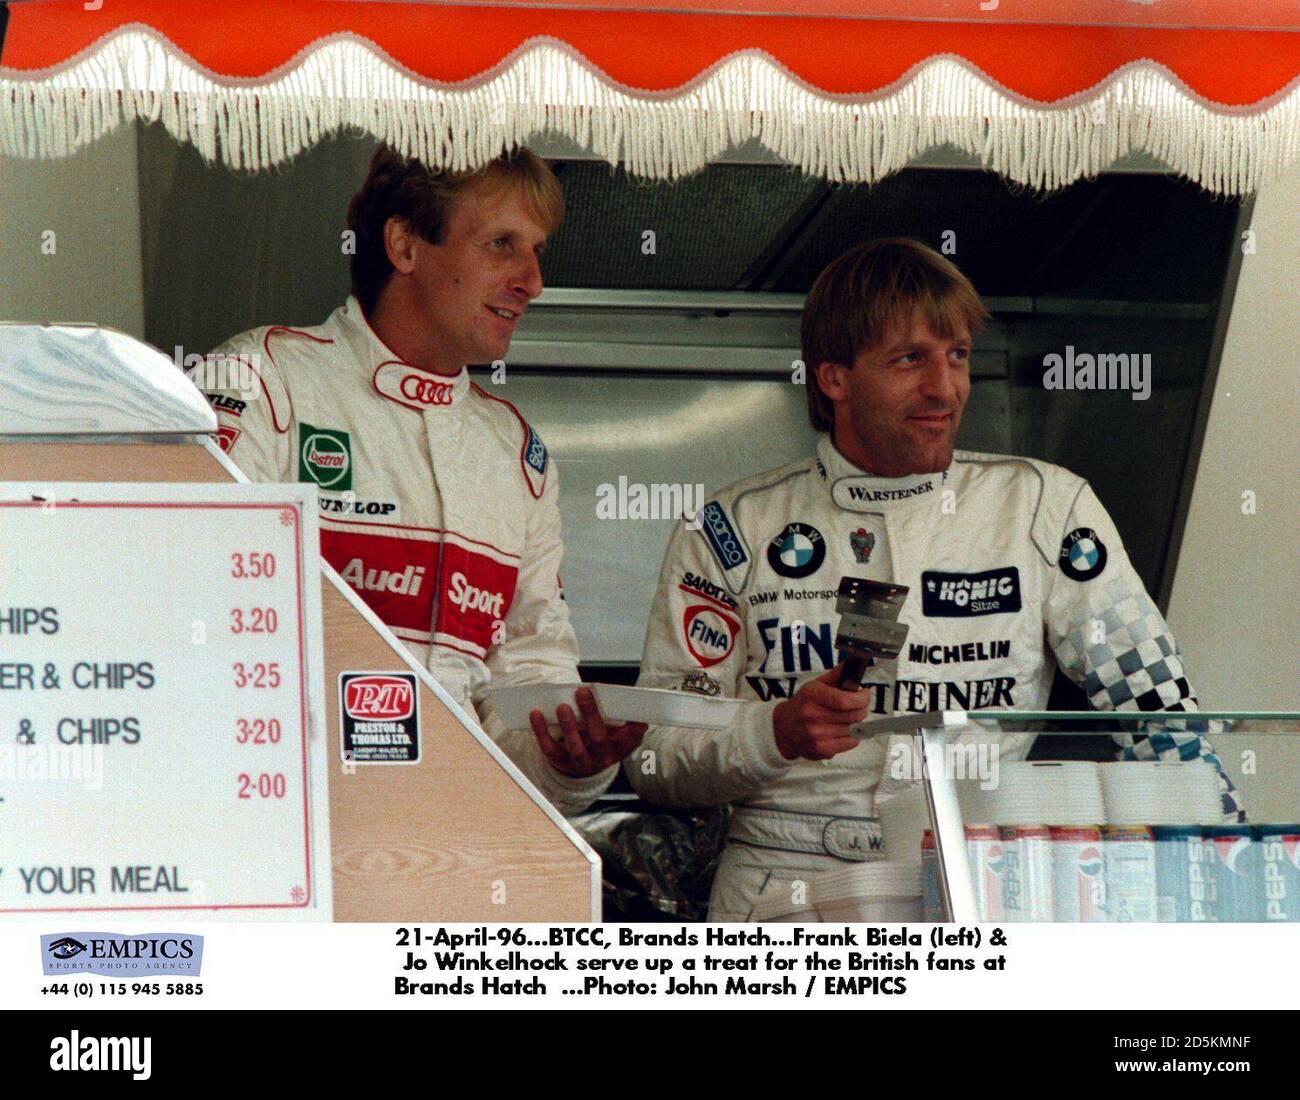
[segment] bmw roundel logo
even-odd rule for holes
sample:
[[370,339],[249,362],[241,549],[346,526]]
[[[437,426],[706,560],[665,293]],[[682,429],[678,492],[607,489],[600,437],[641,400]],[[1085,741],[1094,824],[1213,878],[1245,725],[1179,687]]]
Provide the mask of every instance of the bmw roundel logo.
[[1101,574],[1107,564],[1107,550],[1095,531],[1089,528],[1078,528],[1068,534],[1062,542],[1059,558],[1060,569],[1068,576],[1077,581],[1088,581]]
[[826,551],[823,537],[817,529],[807,524],[792,521],[769,544],[767,552],[768,565],[779,575],[790,578],[803,578],[815,573],[823,563]]

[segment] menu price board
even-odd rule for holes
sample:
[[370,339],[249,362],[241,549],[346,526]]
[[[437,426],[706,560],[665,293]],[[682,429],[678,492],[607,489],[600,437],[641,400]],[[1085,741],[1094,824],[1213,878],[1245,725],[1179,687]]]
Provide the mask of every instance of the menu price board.
[[317,515],[314,487],[298,485],[34,484],[0,484],[0,916],[55,912],[194,912],[208,919],[331,919],[331,906]]

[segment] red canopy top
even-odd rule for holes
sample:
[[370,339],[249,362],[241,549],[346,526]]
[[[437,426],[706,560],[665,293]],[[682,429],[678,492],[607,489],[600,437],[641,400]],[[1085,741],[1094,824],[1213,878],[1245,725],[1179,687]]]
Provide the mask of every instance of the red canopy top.
[[[660,10],[578,10],[568,7],[488,7],[365,0],[282,0],[274,5],[193,0],[114,0],[88,12],[82,0],[13,3],[0,61],[0,151],[50,156],[69,151],[122,118],[154,112],[180,136],[233,164],[257,167],[277,162],[339,124],[355,125],[441,163],[478,163],[542,125],[563,131],[645,175],[671,175],[699,168],[720,144],[753,137],[808,169],[836,179],[874,179],[930,145],[949,140],[984,158],[990,167],[1038,186],[1058,186],[1133,150],[1148,151],[1216,191],[1249,190],[1300,153],[1300,40],[1292,29],[1223,29],[1224,5],[1206,0],[1166,0],[1163,5],[1087,0],[1086,10],[1145,25],[1074,25],[1084,0],[1061,0],[1049,14],[1060,21],[1024,23],[1028,0],[1004,0],[984,14],[973,0],[882,0],[873,13],[908,8],[933,19],[838,18],[848,0],[804,0],[823,16],[730,15]],[[1241,25],[1278,28],[1300,20],[1290,0],[1237,0],[1230,12]],[[718,0],[640,0],[623,8],[707,7]],[[750,10],[777,11],[790,0],[749,0]],[[1201,23],[1187,28],[1159,24],[1172,19]],[[966,21],[944,19],[959,8]]]

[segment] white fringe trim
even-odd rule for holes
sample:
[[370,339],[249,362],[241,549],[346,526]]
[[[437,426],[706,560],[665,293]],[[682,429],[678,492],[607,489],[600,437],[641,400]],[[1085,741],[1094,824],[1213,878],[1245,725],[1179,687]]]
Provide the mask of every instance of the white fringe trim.
[[984,166],[1024,185],[1051,190],[1096,174],[1127,153],[1146,152],[1211,192],[1239,195],[1251,192],[1300,157],[1300,82],[1250,108],[1223,107],[1199,97],[1167,69],[1149,60],[1129,63],[1086,92],[1045,105],[1011,93],[962,58],[941,54],[918,64],[893,85],[869,96],[836,96],[816,90],[757,49],[731,54],[673,93],[642,92],[613,82],[572,48],[554,39],[532,38],[486,74],[458,85],[428,81],[397,64],[368,40],[344,33],[314,43],[263,81],[223,78],[197,65],[155,30],[136,24],[121,28],[60,66],[34,74],[0,69],[0,155],[40,158],[66,157],[129,120],[161,121],[171,134],[235,169],[262,169],[283,163],[341,127],[360,129],[434,165],[473,168],[542,131],[556,131],[640,176],[668,180],[696,171],[734,144],[752,139],[805,172],[834,181],[875,181],[901,168],[931,147],[949,143],[980,159]]

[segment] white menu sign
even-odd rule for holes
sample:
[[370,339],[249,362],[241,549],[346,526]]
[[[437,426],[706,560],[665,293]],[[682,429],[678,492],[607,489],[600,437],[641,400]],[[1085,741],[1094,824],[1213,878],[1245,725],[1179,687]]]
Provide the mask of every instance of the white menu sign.
[[0,917],[59,912],[195,913],[206,919],[332,919],[315,486],[302,485],[18,484],[0,484]]

